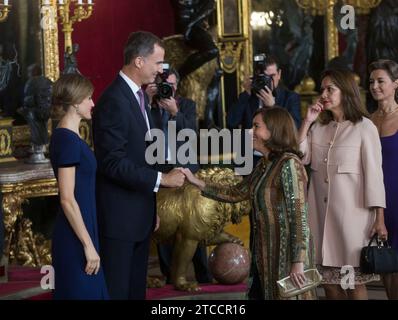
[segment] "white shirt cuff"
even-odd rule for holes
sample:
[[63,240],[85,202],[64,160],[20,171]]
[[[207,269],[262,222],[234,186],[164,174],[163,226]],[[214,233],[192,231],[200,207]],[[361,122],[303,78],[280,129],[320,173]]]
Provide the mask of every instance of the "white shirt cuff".
[[154,192],[158,192],[160,185],[162,174],[161,172],[158,172],[158,175],[155,187],[153,191]]

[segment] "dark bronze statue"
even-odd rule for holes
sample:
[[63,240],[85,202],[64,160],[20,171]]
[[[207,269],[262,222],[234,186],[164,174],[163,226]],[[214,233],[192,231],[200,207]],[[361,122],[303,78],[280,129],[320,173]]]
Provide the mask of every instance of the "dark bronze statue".
[[378,59],[390,59],[398,62],[398,9],[396,0],[383,0],[380,5],[373,10],[370,16],[367,33],[367,59],[369,63]]
[[[10,89],[12,85],[16,85],[12,81],[15,76],[19,79],[21,77],[20,72],[20,67],[18,63],[18,54],[14,45],[14,51],[15,53],[13,58],[9,59],[5,53],[4,55],[3,45],[0,44],[0,118],[3,112],[5,116],[12,116],[14,112],[13,111],[12,101],[15,100]],[[16,68],[13,67],[14,64]]]
[[[294,1],[282,1],[274,8],[284,12],[282,16],[284,23],[280,26],[274,23],[272,24],[271,35],[268,46],[269,53],[273,56],[277,57],[279,66],[282,68],[283,83],[290,89],[292,89],[301,82],[304,76],[309,75],[309,68],[314,46],[314,39],[312,25],[314,17],[299,9],[297,5]],[[263,52],[265,48],[258,48],[261,50],[257,53]]]
[[78,68],[77,58],[76,55],[79,49],[79,45],[76,43],[74,44],[73,44],[72,48],[68,47],[68,50],[65,52],[64,57],[64,69],[62,73],[65,74],[73,74],[78,73],[76,74],[81,74]]
[[24,98],[23,107],[17,111],[24,117],[28,124],[31,132],[31,142],[33,149],[33,154],[29,161],[32,163],[42,163],[47,161],[42,153],[49,141],[47,125],[50,115],[52,88],[52,81],[43,76],[36,76],[28,80],[24,89]]
[[202,65],[218,56],[218,49],[211,35],[208,31],[209,27],[207,19],[208,19],[215,9],[215,0],[176,0],[178,9],[177,26],[178,31],[183,34],[186,44],[198,51],[188,57],[178,71],[182,79],[190,73],[194,71]]
[[[219,65],[219,51],[209,30],[209,24],[208,20],[215,10],[215,0],[174,0],[177,8],[177,31],[183,34],[185,42],[188,46],[196,50],[183,62],[178,71],[182,79],[216,57]],[[219,70],[214,74],[211,82],[207,90],[207,97],[206,110],[204,122],[204,127],[217,127],[215,116],[219,100],[219,88],[221,73],[221,68],[218,67]]]

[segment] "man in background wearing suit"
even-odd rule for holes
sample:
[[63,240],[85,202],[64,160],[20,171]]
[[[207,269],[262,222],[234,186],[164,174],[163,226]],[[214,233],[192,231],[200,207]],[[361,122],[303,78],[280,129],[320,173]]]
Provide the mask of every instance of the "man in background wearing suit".
[[130,35],[124,49],[124,65],[118,76],[102,95],[94,111],[93,120],[93,131],[95,151],[98,164],[97,185],[97,207],[98,213],[102,264],[111,299],[145,299],[147,268],[151,233],[158,228],[159,220],[156,214],[155,194],[160,186],[169,187],[180,187],[184,181],[184,176],[178,167],[167,173],[162,173],[155,170],[148,164],[145,158],[146,143],[145,136],[152,124],[148,102],[140,86],[154,82],[156,75],[162,72],[162,65],[164,58],[164,49],[161,40],[151,33],[139,31]]
[[[147,86],[146,91],[148,95],[151,106],[151,113],[155,127],[162,130],[167,138],[168,122],[175,122],[177,136],[182,129],[190,129],[197,132],[197,126],[196,103],[190,99],[175,95],[180,79],[178,72],[172,67],[165,71],[167,76],[166,83],[172,87],[172,96],[168,98],[162,98],[159,96],[158,89],[156,84],[151,84]],[[200,283],[208,283],[212,282],[212,277],[208,269],[206,246],[202,244],[199,244],[192,260],[195,272],[196,280]],[[172,256],[173,245],[169,244],[158,244],[157,246],[160,268],[163,275],[166,276],[166,282],[171,284],[171,276],[170,272]],[[168,163],[171,157],[166,145],[165,165],[160,165],[159,170],[163,172],[169,172],[175,165]],[[199,170],[199,165],[196,163],[179,164],[177,159],[177,166],[189,168],[194,173]],[[177,152],[179,147],[185,143],[185,141],[176,141]]]

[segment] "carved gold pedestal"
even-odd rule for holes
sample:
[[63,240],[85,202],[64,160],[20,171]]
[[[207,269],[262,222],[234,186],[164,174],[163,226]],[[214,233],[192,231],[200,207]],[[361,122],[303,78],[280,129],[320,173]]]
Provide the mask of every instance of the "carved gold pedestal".
[[47,264],[51,264],[50,245],[50,241],[45,239],[42,235],[33,233],[31,226],[32,222],[23,216],[22,204],[30,198],[54,195],[58,194],[57,184],[53,174],[52,168],[49,164],[37,165],[29,165],[19,161],[18,162],[4,163],[0,164],[0,191],[3,197],[2,204],[4,217],[5,233],[5,247],[4,254],[8,259],[9,264],[14,264],[30,266],[39,266]]

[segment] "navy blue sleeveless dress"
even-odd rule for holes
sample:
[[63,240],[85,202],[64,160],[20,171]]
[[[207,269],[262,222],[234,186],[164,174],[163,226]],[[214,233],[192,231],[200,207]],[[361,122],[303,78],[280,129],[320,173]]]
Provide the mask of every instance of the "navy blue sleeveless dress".
[[398,172],[397,168],[398,160],[398,131],[394,135],[383,137],[381,137],[382,153],[382,161],[386,198],[386,208],[384,211],[385,222],[388,233],[388,242],[394,249],[398,251]]
[[[52,261],[55,273],[55,289],[53,293],[53,299],[86,299],[90,300],[109,299],[102,267],[102,265],[97,275],[87,275],[84,270],[87,262],[85,256],[82,244],[76,235],[61,208],[57,215],[53,233],[52,244]],[[80,209],[84,223],[95,247],[99,255],[99,244],[95,197],[96,161],[94,154],[87,144],[74,132],[65,128],[56,128],[53,132],[50,145],[50,157],[55,176],[58,181],[58,168],[76,166],[74,195]]]

